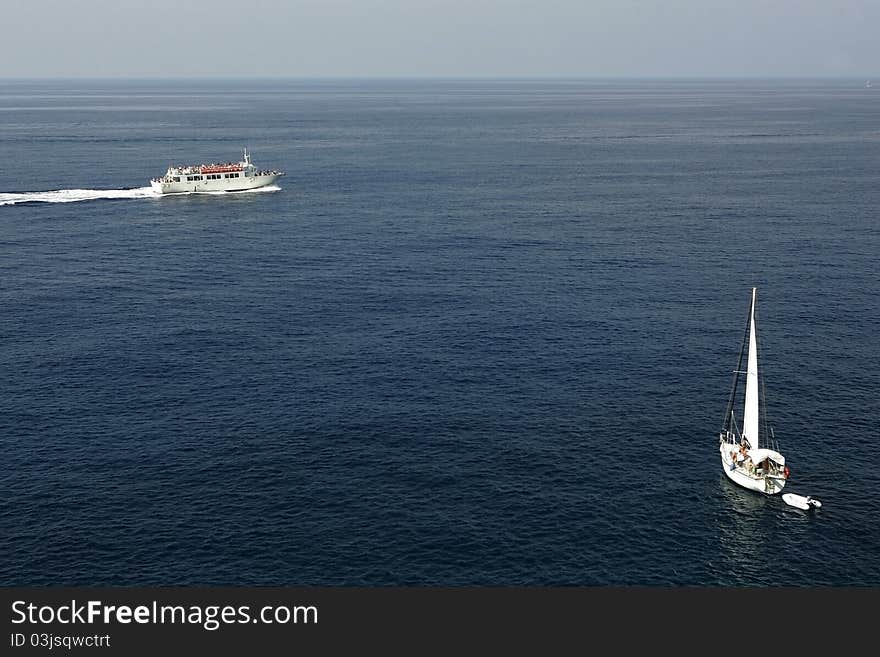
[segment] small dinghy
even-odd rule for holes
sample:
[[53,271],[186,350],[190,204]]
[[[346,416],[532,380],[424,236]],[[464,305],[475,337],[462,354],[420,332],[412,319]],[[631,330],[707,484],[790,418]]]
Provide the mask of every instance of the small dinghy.
[[819,508],[823,505],[820,501],[815,499],[810,496],[803,496],[791,493],[782,494],[782,499],[789,505],[804,510],[808,510],[812,508]]

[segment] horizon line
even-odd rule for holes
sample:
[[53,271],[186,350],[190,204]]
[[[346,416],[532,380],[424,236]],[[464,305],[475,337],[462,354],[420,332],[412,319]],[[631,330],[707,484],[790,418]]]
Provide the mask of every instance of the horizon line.
[[743,74],[676,74],[654,75],[649,74],[589,75],[466,75],[444,74],[420,75],[300,75],[277,74],[255,75],[200,74],[194,75],[160,75],[156,74],[118,75],[40,75],[14,76],[0,75],[0,80],[131,80],[196,80],[200,79],[239,80],[361,80],[369,79],[382,80],[494,80],[502,79],[519,80],[591,80],[630,79],[645,80],[694,79],[704,80],[719,79],[753,79],[757,80],[770,79],[872,79],[870,74],[854,74],[773,74],[765,75]]

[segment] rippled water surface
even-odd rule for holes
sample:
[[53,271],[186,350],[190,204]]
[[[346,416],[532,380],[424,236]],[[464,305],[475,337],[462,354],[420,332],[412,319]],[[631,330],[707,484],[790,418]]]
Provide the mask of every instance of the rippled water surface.
[[[842,81],[520,81],[8,82],[0,90],[0,552],[1,584],[492,585],[880,585],[877,423],[878,414],[880,90]],[[771,421],[793,474],[787,489],[823,500],[822,510],[806,513],[732,485],[721,472],[716,444],[753,284],[757,286],[761,357]],[[275,193],[155,197],[144,186],[170,164],[235,159],[247,144],[258,166],[286,170]]]

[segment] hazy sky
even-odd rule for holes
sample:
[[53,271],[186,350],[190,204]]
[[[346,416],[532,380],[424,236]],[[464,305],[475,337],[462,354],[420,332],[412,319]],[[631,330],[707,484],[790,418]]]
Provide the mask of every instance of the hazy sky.
[[835,76],[880,77],[880,0],[350,0],[0,0],[0,77],[135,76],[450,77],[765,76]]

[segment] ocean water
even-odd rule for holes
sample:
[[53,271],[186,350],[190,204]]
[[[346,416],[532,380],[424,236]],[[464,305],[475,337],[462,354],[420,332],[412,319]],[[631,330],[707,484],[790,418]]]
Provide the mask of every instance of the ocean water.
[[[389,81],[3,81],[0,98],[0,585],[728,585],[785,586],[880,585],[880,479],[878,475],[880,91],[853,80]],[[730,484],[720,469],[717,441],[753,286],[758,286],[760,358],[771,422],[793,474],[785,491],[812,495],[825,505],[809,514]],[[170,164],[235,159],[248,144],[258,165],[287,171],[276,189],[259,193],[155,197],[146,186]]]

